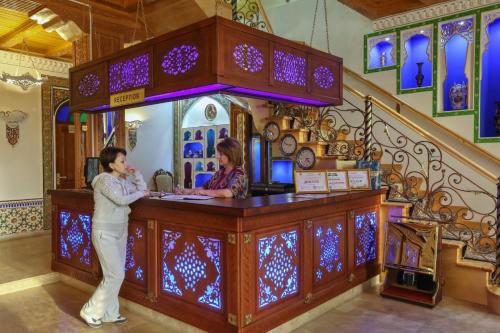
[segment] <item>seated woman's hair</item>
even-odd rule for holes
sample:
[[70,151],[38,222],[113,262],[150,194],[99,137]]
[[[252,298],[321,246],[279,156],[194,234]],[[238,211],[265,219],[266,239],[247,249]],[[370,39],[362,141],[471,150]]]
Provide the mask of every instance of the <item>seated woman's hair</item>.
[[230,162],[235,166],[241,166],[243,162],[242,159],[242,147],[239,141],[233,138],[228,137],[224,139],[224,140],[217,144],[216,148],[218,152],[223,154],[227,156]]
[[105,172],[110,172],[114,171],[110,168],[109,164],[114,162],[116,159],[119,153],[123,154],[125,157],[127,153],[125,149],[116,147],[105,147],[100,153],[99,159],[102,166]]

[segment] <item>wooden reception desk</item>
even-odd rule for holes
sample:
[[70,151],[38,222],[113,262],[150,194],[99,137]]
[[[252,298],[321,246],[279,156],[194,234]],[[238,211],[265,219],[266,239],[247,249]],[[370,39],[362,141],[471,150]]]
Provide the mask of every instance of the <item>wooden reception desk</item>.
[[[378,274],[380,270],[378,260],[380,203],[384,191],[363,191],[326,195],[319,197],[303,197],[290,194],[248,198],[244,200],[214,199],[203,201],[142,199],[133,204],[129,224],[125,281],[120,296],[210,332],[264,332],[301,314]],[[90,243],[93,202],[92,192],[83,190],[52,190],[51,194],[53,207],[52,227],[52,269],[96,286],[101,276],[98,259]]]

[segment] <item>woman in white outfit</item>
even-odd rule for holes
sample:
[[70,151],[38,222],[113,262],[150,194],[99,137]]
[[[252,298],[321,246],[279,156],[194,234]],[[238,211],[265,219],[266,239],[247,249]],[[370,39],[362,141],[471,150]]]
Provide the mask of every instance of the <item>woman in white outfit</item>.
[[109,322],[123,324],[128,321],[126,317],[120,315],[118,296],[120,288],[124,279],[126,254],[126,246],[128,234],[128,216],[130,212],[129,204],[150,194],[141,174],[126,162],[126,150],[109,146],[100,152],[100,162],[105,172],[97,175],[91,183],[94,190],[94,212],[92,220],[92,241],[100,262],[103,273],[103,279],[90,299],[80,311],[80,315],[90,327],[96,328],[101,327],[103,322]]

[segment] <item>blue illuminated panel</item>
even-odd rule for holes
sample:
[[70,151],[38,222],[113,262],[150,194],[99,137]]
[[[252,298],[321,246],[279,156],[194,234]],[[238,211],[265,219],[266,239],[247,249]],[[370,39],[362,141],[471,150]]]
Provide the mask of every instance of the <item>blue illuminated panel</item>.
[[78,214],[76,218],[72,218],[71,213],[63,210],[59,212],[60,230],[59,240],[60,248],[60,256],[70,260],[79,255],[80,251],[82,253],[79,258],[80,263],[90,267],[91,243],[90,245],[91,229],[91,220],[90,215]]
[[[194,243],[189,241],[179,242],[179,239],[184,236],[182,233],[167,230],[163,230],[162,243],[162,290],[175,295],[183,297],[187,299],[193,299],[197,302],[218,310],[222,310],[222,276],[221,267],[222,245],[219,239],[201,236],[197,236]],[[210,280],[209,272],[215,272],[214,278]],[[168,262],[173,262],[170,267]]]
[[293,176],[293,161],[289,160],[272,160],[272,168],[271,166],[272,174],[272,182],[285,183],[290,184],[294,183]]
[[135,279],[141,282],[144,281],[144,272],[142,267],[136,263],[136,259],[133,251],[135,247],[136,241],[140,241],[143,237],[142,233],[142,229],[140,227],[136,227],[134,234],[128,236],[126,251],[126,255],[125,272],[134,271],[133,275]]
[[258,303],[259,309],[298,293],[298,234],[296,230],[291,231],[260,238],[258,240]]
[[343,232],[342,224],[337,223],[334,228],[328,227],[329,228],[318,227],[315,232],[315,236],[319,241],[320,248],[319,253],[320,257],[319,264],[315,272],[316,281],[318,282],[323,279],[325,273],[342,272],[343,268],[343,265],[340,254],[340,242]]
[[407,40],[404,45],[406,52],[407,58],[406,58],[401,70],[401,89],[409,89],[418,88],[417,82],[416,78],[419,72],[419,64],[420,64],[423,77],[421,87],[427,87],[432,86],[432,63],[430,60],[433,54],[429,54],[430,50],[431,39],[428,37],[421,34],[416,34]]
[[376,252],[377,242],[376,238],[377,222],[377,217],[376,212],[369,212],[361,214],[355,216],[355,236],[356,240],[355,257],[355,265],[358,266],[365,264],[376,259]]
[[205,184],[211,179],[213,175],[209,173],[200,173],[195,175],[195,186],[196,188],[201,187]]
[[260,137],[253,137],[252,140],[252,171],[251,169],[253,182],[261,182],[261,141]]

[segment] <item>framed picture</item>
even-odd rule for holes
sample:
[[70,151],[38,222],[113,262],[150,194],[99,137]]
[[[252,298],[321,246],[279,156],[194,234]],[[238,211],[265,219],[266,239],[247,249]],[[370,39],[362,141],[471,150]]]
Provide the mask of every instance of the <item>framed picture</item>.
[[303,170],[294,172],[295,184],[296,194],[306,193],[329,193],[328,183],[325,171],[308,171]]
[[327,179],[328,183],[329,190],[330,192],[343,191],[349,191],[350,189],[349,181],[347,171],[345,170],[326,170]]
[[352,190],[371,190],[371,186],[370,173],[369,169],[349,169],[351,170],[347,170],[348,174],[348,179],[351,191]]

